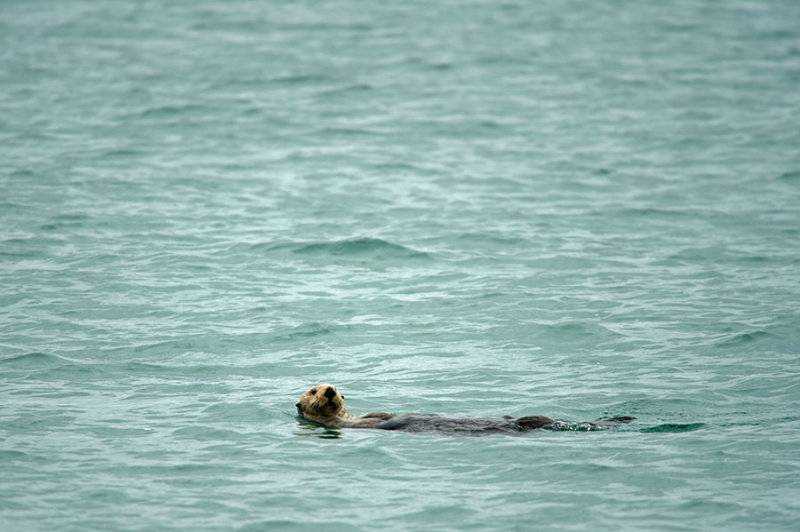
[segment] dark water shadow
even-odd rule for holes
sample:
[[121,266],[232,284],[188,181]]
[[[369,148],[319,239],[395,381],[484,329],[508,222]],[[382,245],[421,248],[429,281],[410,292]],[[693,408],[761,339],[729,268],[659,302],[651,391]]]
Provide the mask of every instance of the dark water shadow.
[[705,423],[701,423],[687,423],[683,424],[669,423],[657,425],[652,427],[648,427],[640,429],[640,432],[645,433],[678,433],[695,431],[705,427]]
[[295,432],[296,436],[320,438],[321,439],[342,439],[342,432],[337,428],[327,427],[300,417],[296,416],[299,427],[305,431],[301,432]]

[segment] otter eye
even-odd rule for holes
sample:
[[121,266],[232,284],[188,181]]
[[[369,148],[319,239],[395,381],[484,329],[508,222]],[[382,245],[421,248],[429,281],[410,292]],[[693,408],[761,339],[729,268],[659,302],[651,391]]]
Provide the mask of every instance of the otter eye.
[[316,389],[312,389],[310,392],[311,395],[315,395],[317,391]]

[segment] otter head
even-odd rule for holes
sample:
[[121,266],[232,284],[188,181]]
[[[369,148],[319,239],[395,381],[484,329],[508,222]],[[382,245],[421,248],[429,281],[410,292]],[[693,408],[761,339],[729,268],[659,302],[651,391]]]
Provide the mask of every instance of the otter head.
[[295,406],[296,406],[298,414],[304,417],[332,417],[339,416],[346,413],[343,401],[343,396],[338,393],[334,385],[327,384],[321,384],[312,387],[302,394]]

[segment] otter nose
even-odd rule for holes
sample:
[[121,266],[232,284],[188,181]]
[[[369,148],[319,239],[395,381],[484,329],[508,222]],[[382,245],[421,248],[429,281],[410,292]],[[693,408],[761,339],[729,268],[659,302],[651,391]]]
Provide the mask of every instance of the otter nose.
[[331,399],[335,397],[336,393],[335,389],[333,387],[329,387],[325,390],[324,394],[326,398]]

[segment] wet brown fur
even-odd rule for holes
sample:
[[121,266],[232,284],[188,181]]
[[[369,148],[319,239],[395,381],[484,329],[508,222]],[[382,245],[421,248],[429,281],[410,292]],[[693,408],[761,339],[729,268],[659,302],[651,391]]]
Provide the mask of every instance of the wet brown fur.
[[[320,384],[310,388],[302,394],[295,406],[299,415],[306,419],[323,425],[344,428],[375,428],[380,423],[396,417],[398,415],[381,412],[373,412],[359,416],[347,412],[344,405],[344,398],[332,384]],[[526,416],[515,420],[523,430],[533,430],[554,423],[554,419],[544,416]]]
[[373,412],[360,416],[351,414],[345,409],[343,397],[332,384],[320,384],[310,388],[302,394],[295,406],[299,415],[304,418],[324,425],[345,428],[374,428],[378,423],[395,417],[395,415],[382,412]]

